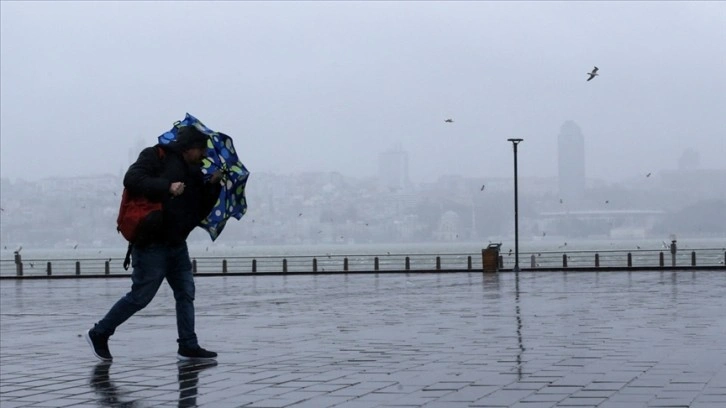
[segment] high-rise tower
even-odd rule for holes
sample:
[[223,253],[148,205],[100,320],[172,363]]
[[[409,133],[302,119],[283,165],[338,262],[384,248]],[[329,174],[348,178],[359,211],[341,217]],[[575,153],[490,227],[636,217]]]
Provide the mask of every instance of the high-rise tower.
[[396,146],[395,148],[379,154],[378,161],[378,176],[383,185],[391,189],[399,190],[408,187],[410,183],[408,171],[408,153],[399,146]]
[[584,197],[585,193],[585,163],[584,140],[580,127],[572,121],[566,121],[561,127],[558,137],[558,175],[560,199],[567,203],[576,204],[580,202]]

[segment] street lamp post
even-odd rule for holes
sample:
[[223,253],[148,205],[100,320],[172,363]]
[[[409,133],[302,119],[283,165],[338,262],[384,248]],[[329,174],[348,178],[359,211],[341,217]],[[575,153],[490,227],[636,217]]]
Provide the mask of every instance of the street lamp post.
[[515,226],[515,261],[514,272],[519,272],[520,270],[519,266],[518,235],[518,187],[517,164],[517,145],[524,140],[520,138],[511,138],[507,140],[512,142],[513,146],[514,156],[514,204]]

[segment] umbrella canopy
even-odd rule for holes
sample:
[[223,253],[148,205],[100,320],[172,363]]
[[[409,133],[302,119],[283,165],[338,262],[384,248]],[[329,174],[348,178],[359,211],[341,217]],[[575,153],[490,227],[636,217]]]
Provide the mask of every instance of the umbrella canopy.
[[223,187],[216,203],[210,214],[200,223],[201,227],[207,230],[213,242],[219,236],[230,216],[239,220],[246,213],[247,207],[245,195],[245,189],[249,173],[238,157],[231,137],[225,134],[214,131],[206,127],[203,123],[193,116],[187,113],[184,120],[175,122],[171,130],[161,135],[158,139],[160,144],[167,144],[175,140],[179,128],[186,126],[194,126],[203,133],[209,136],[207,156],[203,161],[202,168],[206,180],[210,179],[215,172],[221,171]]

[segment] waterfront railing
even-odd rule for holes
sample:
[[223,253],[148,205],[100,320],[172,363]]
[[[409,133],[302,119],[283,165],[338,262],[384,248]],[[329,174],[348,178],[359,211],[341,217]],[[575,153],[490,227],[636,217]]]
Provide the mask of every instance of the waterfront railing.
[[[444,272],[483,271],[484,248],[481,253],[454,253],[396,254],[388,253],[375,255],[347,254],[330,254],[314,256],[250,256],[230,257],[208,256],[192,258],[194,274],[199,275],[291,274],[315,273],[320,274],[339,273],[426,272]],[[554,251],[520,252],[520,269],[527,271],[575,270],[628,270],[651,269],[703,269],[726,270],[726,251],[722,247],[679,250],[674,256],[668,251],[652,250]],[[45,259],[25,259],[17,254],[14,260],[0,260],[0,278],[84,277],[129,276],[131,271],[122,269],[123,258]],[[498,271],[510,271],[514,265],[514,254],[502,252],[498,254]]]

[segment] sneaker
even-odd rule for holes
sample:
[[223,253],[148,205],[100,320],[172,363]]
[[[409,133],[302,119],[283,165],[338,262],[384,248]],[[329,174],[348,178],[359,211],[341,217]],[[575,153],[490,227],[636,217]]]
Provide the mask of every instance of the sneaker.
[[177,358],[180,360],[209,360],[217,358],[217,353],[210,351],[206,350],[198,345],[196,348],[188,348],[181,346],[179,346]]
[[109,350],[108,345],[108,337],[104,337],[94,333],[89,329],[84,336],[87,341],[92,348],[94,354],[99,360],[104,361],[112,361],[112,356]]

